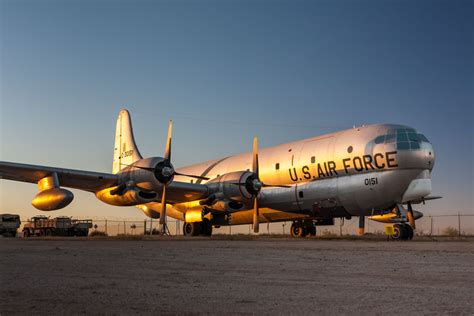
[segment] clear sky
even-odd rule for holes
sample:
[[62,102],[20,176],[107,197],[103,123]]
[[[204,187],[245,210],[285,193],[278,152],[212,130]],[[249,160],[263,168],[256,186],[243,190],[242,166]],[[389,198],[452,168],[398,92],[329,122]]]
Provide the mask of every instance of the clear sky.
[[[437,156],[433,177],[433,194],[445,197],[417,209],[429,214],[473,213],[473,146],[474,126],[473,1],[132,1],[44,1],[0,0],[1,88],[0,125],[0,160],[107,172],[111,172],[115,122],[119,109],[126,106],[131,112],[139,148],[145,156],[162,155],[168,120],[174,119],[173,157],[175,165],[179,166],[250,150],[253,135],[258,135],[263,147],[369,123],[399,123],[415,127],[426,135],[434,145]],[[49,215],[116,217],[143,217],[138,209],[112,207],[99,202],[93,195],[74,190],[76,198],[70,207]],[[36,193],[36,185],[0,181],[0,210],[29,216],[40,213],[29,204]]]

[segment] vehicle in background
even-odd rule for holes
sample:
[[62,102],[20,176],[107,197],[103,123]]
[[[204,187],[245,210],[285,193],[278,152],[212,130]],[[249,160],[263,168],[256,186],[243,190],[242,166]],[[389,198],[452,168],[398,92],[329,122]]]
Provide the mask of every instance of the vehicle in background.
[[5,237],[16,237],[17,233],[17,229],[21,226],[20,216],[15,214],[0,214],[0,235],[4,236]]
[[24,237],[37,236],[88,236],[89,230],[92,226],[92,220],[79,220],[64,216],[58,217],[52,219],[45,216],[35,216],[24,225],[23,232]]

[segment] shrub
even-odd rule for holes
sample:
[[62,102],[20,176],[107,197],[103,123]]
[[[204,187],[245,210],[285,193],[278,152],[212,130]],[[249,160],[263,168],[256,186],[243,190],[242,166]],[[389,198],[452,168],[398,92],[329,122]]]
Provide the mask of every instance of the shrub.
[[457,237],[459,235],[459,231],[456,229],[452,227],[447,227],[447,228],[443,230],[443,235],[451,237]]
[[89,235],[91,237],[98,237],[98,236],[102,237],[106,237],[109,235],[106,232],[97,230],[92,231]]

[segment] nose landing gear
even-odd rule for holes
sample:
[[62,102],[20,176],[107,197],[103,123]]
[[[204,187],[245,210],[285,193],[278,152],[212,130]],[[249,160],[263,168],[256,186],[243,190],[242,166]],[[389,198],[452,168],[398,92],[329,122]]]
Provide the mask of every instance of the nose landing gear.
[[398,224],[394,224],[394,234],[392,235],[392,239],[397,240],[412,240],[414,235],[413,228],[408,224],[404,223],[400,223]]

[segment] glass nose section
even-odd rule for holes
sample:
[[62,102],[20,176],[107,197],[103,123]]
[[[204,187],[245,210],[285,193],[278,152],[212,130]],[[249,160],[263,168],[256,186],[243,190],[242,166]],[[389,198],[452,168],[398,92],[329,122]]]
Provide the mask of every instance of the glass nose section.
[[374,141],[377,144],[384,144],[396,143],[397,147],[397,150],[419,150],[421,147],[421,143],[424,142],[429,143],[428,139],[422,134],[411,128],[399,128],[397,129],[389,129],[386,135],[381,135],[375,138]]

